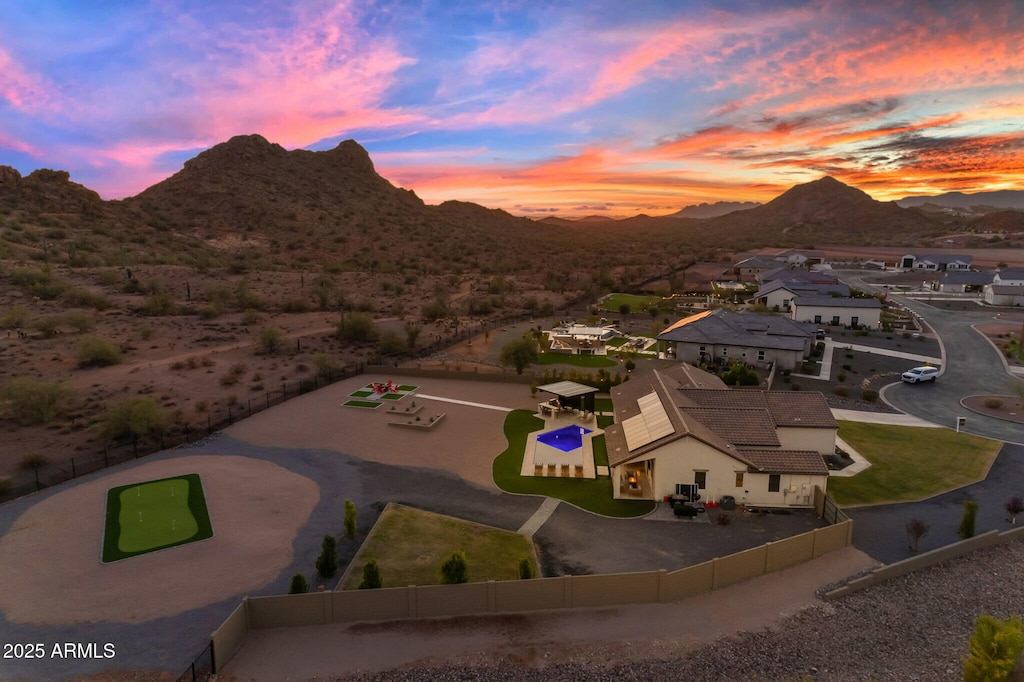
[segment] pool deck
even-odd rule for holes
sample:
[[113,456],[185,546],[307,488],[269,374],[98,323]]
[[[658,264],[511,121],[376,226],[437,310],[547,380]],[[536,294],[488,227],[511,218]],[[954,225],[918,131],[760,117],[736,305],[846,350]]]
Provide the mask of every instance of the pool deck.
[[[586,418],[564,412],[551,416],[542,416],[539,412],[534,415],[545,422],[544,429],[530,433],[527,438],[521,472],[521,476],[543,476],[585,478],[592,479],[596,478],[592,439],[596,436],[603,434],[603,430],[597,427],[594,416]],[[537,435],[553,429],[563,428],[567,426],[578,426],[591,430],[582,439],[583,443],[581,449],[565,452],[537,441]]]

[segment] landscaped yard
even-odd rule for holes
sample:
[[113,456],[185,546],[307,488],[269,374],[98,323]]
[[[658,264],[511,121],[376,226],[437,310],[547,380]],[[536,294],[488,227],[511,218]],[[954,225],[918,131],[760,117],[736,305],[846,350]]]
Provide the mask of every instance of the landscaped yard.
[[896,426],[839,421],[839,436],[872,463],[871,467],[849,478],[835,477],[828,480],[828,492],[840,505],[851,506],[889,502],[920,500],[973,482],[983,477],[1001,446],[999,442],[946,429]]
[[368,559],[375,558],[380,568],[383,587],[398,587],[440,584],[440,566],[452,551],[461,549],[466,555],[470,582],[517,579],[520,561],[529,558],[536,576],[538,572],[535,554],[529,539],[518,534],[400,505],[391,505],[383,513],[355,557],[341,589],[357,589],[362,577],[362,567]]
[[616,293],[610,295],[602,304],[602,308],[606,311],[613,312],[618,314],[622,305],[629,304],[631,313],[638,313],[653,306],[657,307],[663,304],[661,297],[655,296],[644,296]]
[[493,469],[495,483],[504,491],[512,493],[541,495],[561,499],[591,512],[614,517],[634,517],[644,515],[654,509],[654,502],[618,500],[613,499],[612,483],[610,478],[584,479],[553,477],[522,477],[521,472],[526,441],[529,433],[543,428],[544,422],[527,410],[515,410],[506,417],[504,431],[508,444],[506,450],[494,460]]

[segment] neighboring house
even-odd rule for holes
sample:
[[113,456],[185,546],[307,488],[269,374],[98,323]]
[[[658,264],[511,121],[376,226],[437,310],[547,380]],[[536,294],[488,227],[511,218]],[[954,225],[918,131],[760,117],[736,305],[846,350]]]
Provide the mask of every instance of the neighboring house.
[[1024,285],[991,284],[985,287],[983,295],[983,300],[990,305],[1019,307],[1024,306]]
[[792,300],[799,296],[826,296],[849,297],[851,292],[849,287],[845,284],[838,283],[832,284],[821,284],[794,279],[789,281],[777,279],[765,283],[748,302],[764,305],[774,311],[790,311]]
[[612,390],[611,395],[616,422],[604,429],[614,498],[659,500],[695,483],[701,491],[702,501],[719,501],[724,494],[751,506],[813,507],[815,486],[825,490],[829,473],[823,456],[835,453],[836,422],[821,392],[777,392],[726,388],[717,377],[685,364],[672,369],[641,372]]
[[740,281],[750,281],[755,280],[762,271],[778,269],[784,263],[772,257],[764,256],[756,256],[745,259],[733,264],[730,272]]
[[622,335],[615,327],[610,326],[594,327],[571,323],[557,326],[549,332],[549,352],[578,355],[607,355],[607,342],[613,338]]
[[994,273],[992,283],[998,285],[1024,286],[1024,268],[1002,268]]
[[735,312],[723,309],[714,309],[681,319],[657,335],[659,351],[680,361],[695,364],[727,364],[736,359],[750,365],[764,367],[774,362],[780,369],[795,369],[810,352],[816,328],[784,317],[746,312]]
[[938,290],[944,293],[961,293],[982,292],[985,286],[992,283],[995,272],[948,271],[937,283]]
[[972,256],[968,255],[959,255],[940,253],[905,254],[900,260],[900,267],[904,269],[913,269],[931,271],[952,271],[959,270],[966,271],[971,269]]
[[821,252],[792,249],[787,249],[776,254],[775,258],[796,266],[823,264],[825,261],[825,254]]
[[792,301],[792,318],[797,321],[810,322],[816,325],[829,325],[856,328],[861,327],[872,329],[880,327],[881,301],[875,298],[835,298],[828,296],[801,296]]

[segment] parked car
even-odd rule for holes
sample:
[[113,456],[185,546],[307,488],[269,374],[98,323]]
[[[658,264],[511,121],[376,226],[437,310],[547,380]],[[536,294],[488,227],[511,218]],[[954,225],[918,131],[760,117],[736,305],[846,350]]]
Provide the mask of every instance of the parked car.
[[939,372],[939,368],[927,366],[913,368],[903,373],[901,377],[903,382],[911,383],[915,383],[927,381],[935,381]]
[[826,333],[824,329],[817,329],[815,336],[816,340],[822,340],[826,339]]

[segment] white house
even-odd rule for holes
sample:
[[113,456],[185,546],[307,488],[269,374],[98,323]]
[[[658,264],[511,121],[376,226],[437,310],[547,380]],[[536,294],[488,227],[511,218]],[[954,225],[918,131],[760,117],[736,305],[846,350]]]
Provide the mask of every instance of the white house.
[[992,283],[997,285],[1020,286],[1024,286],[1024,268],[1004,268],[996,271],[992,279]]
[[881,300],[873,298],[836,298],[829,296],[801,296],[792,301],[792,318],[799,321],[810,322],[816,325],[827,325],[874,329],[880,327]]
[[724,309],[714,309],[683,318],[662,331],[657,338],[660,351],[667,357],[693,364],[727,364],[736,359],[749,365],[765,367],[771,363],[782,369],[795,369],[811,351],[815,328],[784,317],[746,312],[735,312]]
[[788,249],[775,254],[776,259],[785,261],[790,264],[799,266],[821,264],[825,263],[825,255],[823,252],[794,249]]
[[607,355],[607,342],[613,338],[622,335],[614,326],[589,326],[569,323],[557,326],[549,332],[549,351],[553,353],[588,355]]
[[792,301],[797,297],[810,295],[848,297],[851,292],[848,285],[840,283],[823,284],[796,279],[794,280],[774,280],[766,282],[754,295],[748,302],[765,305],[771,310],[788,312],[791,308]]
[[985,287],[983,295],[983,300],[990,305],[1019,307],[1024,306],[1024,285],[1004,285],[992,284]]
[[615,499],[661,499],[695,483],[706,501],[717,501],[728,494],[741,503],[758,506],[813,507],[815,485],[826,490],[828,471],[823,456],[834,453],[837,425],[822,394],[811,392],[774,392],[726,388],[718,378],[686,364],[666,371],[654,370],[633,375],[630,381],[614,388],[611,395],[616,422],[604,429]]
[[971,255],[959,255],[940,253],[920,253],[918,254],[907,254],[901,257],[899,267],[906,269],[911,269],[931,271],[941,271],[970,270],[972,259]]
[[982,292],[985,286],[992,283],[995,273],[991,272],[955,271],[949,271],[937,282],[938,290],[944,293],[961,293]]

